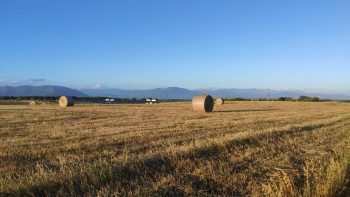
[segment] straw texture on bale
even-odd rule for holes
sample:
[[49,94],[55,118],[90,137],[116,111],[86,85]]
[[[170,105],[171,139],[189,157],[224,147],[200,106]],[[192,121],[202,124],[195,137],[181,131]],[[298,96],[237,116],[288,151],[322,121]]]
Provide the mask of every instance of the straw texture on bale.
[[209,95],[197,95],[192,98],[192,106],[194,111],[199,112],[212,112],[214,105],[213,98]]
[[218,105],[219,106],[224,104],[224,99],[222,98],[219,98],[215,99],[215,105]]
[[69,96],[61,96],[59,99],[59,105],[62,107],[66,107],[73,106],[74,104],[74,98]]

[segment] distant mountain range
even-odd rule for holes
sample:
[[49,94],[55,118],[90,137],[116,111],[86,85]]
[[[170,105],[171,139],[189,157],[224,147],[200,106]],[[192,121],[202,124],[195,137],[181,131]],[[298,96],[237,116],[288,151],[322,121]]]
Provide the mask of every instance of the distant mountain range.
[[269,91],[261,89],[234,89],[236,88],[228,89],[203,89],[191,90],[177,87],[159,88],[144,90],[135,90],[113,89],[86,89],[76,90],[60,86],[28,86],[6,86],[0,87],[0,96],[56,96],[65,95],[82,97],[85,96],[101,96],[108,97],[131,98],[145,98],[149,97],[163,99],[191,99],[193,95],[200,94],[209,94],[214,97],[233,98],[246,98],[250,99],[267,98],[267,97],[271,98],[288,97],[297,98],[301,96],[319,97],[323,99],[342,100],[350,100],[350,96],[348,95],[318,93],[314,93],[298,90],[271,90]]
[[134,90],[112,89],[82,89],[81,91],[91,96],[103,96],[110,97],[131,98],[129,97],[141,98],[150,97],[162,99],[191,99],[193,95],[200,94],[209,94],[214,97],[233,98],[246,98],[250,99],[267,98],[267,97],[272,98],[287,97],[298,98],[302,96],[318,97],[323,99],[342,100],[349,100],[350,96],[348,95],[333,94],[317,93],[312,93],[304,91],[298,90],[271,90],[269,91],[261,89],[234,89],[236,88],[228,89],[202,89],[192,90],[176,87],[169,87],[167,88],[160,88],[144,90]]
[[52,86],[48,85],[44,86],[34,86],[26,85],[24,86],[4,86],[0,87],[0,96],[59,96],[63,95],[72,96],[87,96],[87,94],[83,93],[83,92],[65,87],[59,86]]
[[134,90],[112,89],[82,89],[81,91],[89,95],[94,96],[119,97],[122,98],[145,98],[149,97],[163,99],[190,99],[194,95],[198,93],[195,91],[182,88],[174,87],[170,87],[168,88],[160,88],[144,90]]

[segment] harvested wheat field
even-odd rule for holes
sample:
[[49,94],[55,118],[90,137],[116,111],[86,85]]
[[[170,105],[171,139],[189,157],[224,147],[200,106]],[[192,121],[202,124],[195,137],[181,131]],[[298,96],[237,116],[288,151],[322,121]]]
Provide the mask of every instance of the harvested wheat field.
[[349,189],[350,143],[350,104],[342,103],[253,102],[227,102],[223,107],[217,108],[211,113],[197,113],[192,111],[191,103],[164,103],[157,105],[88,105],[78,104],[70,108],[62,108],[57,105],[24,106],[0,105],[0,195],[59,196],[126,196],[250,196],[323,196],[348,195]]

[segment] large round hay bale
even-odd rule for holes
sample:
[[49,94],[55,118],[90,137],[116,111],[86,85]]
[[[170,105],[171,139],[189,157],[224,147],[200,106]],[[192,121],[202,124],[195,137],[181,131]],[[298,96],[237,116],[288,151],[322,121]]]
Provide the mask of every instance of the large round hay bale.
[[35,101],[29,101],[29,103],[27,104],[31,105],[35,105],[39,104]]
[[62,107],[66,107],[73,106],[74,104],[74,98],[70,96],[61,96],[59,99],[59,105]]
[[215,105],[220,106],[224,104],[224,99],[222,98],[218,98],[216,99],[215,100]]
[[212,112],[214,105],[213,98],[209,95],[197,95],[192,98],[192,106],[194,111],[199,112]]

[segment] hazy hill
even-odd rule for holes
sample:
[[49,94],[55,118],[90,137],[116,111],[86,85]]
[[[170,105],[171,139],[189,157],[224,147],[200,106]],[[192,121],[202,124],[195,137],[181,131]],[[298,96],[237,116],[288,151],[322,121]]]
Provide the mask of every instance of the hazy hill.
[[[233,98],[237,98],[237,97],[253,99],[264,98],[268,98],[268,91],[263,89],[234,89],[236,88],[228,89],[205,89],[191,90],[182,88],[174,87],[170,87],[168,88],[160,88],[144,90],[134,90],[112,89],[86,89],[80,90],[83,92],[91,96],[123,97],[133,97],[138,98],[153,97],[163,99],[191,99],[193,95],[205,93],[205,94],[209,94],[214,97]],[[269,90],[269,98],[289,97],[296,98],[303,96],[316,96],[324,99],[345,100],[350,99],[350,96],[346,95],[338,95],[319,93],[312,93],[304,91],[296,90]]]
[[63,95],[72,96],[87,96],[86,94],[77,90],[71,89],[66,87],[58,86],[52,86],[48,85],[44,86],[32,86],[26,85],[24,86],[4,86],[0,87],[0,96],[59,96]]
[[134,90],[112,89],[86,89],[80,90],[83,92],[91,96],[104,96],[110,97],[131,98],[142,98],[151,97],[163,99],[190,99],[196,92],[194,91],[182,88],[174,87],[171,87],[167,88],[160,88],[144,90]]
[[[48,85],[44,86],[31,86],[27,85],[25,86],[0,86],[0,96],[58,96],[62,95],[77,96],[100,96],[126,98],[143,98],[150,97],[162,99],[191,99],[193,95],[200,94],[209,94],[214,97],[233,98],[237,98],[237,97],[250,99],[267,98],[268,96],[268,91],[263,89],[238,89],[234,88],[230,89],[203,89],[191,90],[177,87],[159,88],[144,90],[135,90],[113,89],[88,89],[76,90],[60,86],[52,86]],[[269,90],[269,98],[290,97],[297,98],[303,95],[312,97],[315,96],[325,99],[342,100],[350,100],[350,96],[346,95],[339,95],[320,93],[314,93],[298,90]]]
[[291,90],[268,90],[270,91],[263,89],[236,89],[232,88],[234,89],[212,89],[196,90],[199,91],[204,92],[210,94],[215,97],[233,98],[237,98],[237,97],[254,99],[263,98],[269,98],[274,99],[282,97],[300,98],[298,97],[303,96],[318,97],[323,99],[342,100],[346,100],[350,99],[349,95],[334,94],[320,93],[311,92],[289,89]]

